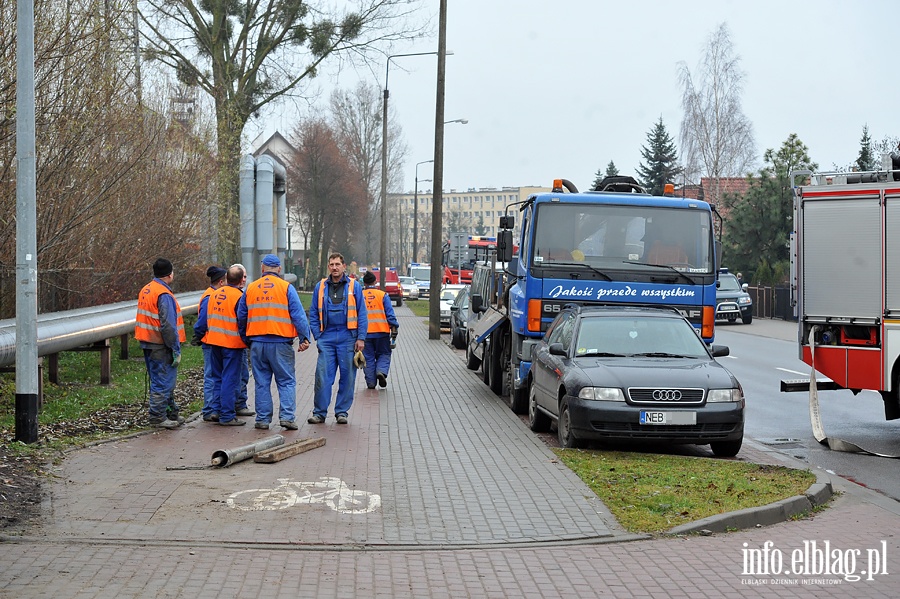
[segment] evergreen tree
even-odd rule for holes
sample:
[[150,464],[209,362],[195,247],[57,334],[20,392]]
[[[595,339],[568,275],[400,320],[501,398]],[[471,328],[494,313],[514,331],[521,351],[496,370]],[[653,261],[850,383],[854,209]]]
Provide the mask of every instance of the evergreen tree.
[[677,162],[677,152],[674,142],[668,133],[661,117],[647,136],[647,144],[642,149],[643,162],[639,166],[637,170],[638,177],[644,187],[653,195],[663,195],[665,183],[673,183],[682,171]]
[[859,171],[871,171],[876,169],[876,166],[872,140],[869,134],[867,123],[863,128],[862,136],[860,140],[860,151],[855,163],[856,166]]
[[723,253],[726,265],[734,271],[753,271],[764,263],[773,270],[783,269],[789,258],[789,243],[793,214],[793,200],[789,174],[791,170],[804,169],[815,171],[819,166],[809,158],[807,147],[795,134],[791,134],[778,151],[769,148],[764,155],[764,165],[755,177],[751,177],[748,191],[742,197],[726,193],[723,202],[728,214],[724,229]]
[[601,181],[606,177],[611,176],[616,176],[620,174],[613,160],[610,160],[606,168],[605,172],[600,169],[596,172],[594,180],[592,184],[591,189],[596,189]]
[[479,211],[478,216],[478,220],[475,226],[474,231],[474,235],[486,235],[488,230],[485,224],[484,219],[483,213]]

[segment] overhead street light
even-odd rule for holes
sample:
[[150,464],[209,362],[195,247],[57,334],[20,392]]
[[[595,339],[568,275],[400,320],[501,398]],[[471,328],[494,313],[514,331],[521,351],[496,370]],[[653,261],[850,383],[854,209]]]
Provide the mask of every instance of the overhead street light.
[[445,123],[444,124],[458,123],[463,124],[468,124],[468,120],[463,118],[459,119],[456,119],[443,122]]
[[[381,196],[381,235],[379,253],[379,285],[381,290],[385,290],[386,252],[387,222],[387,209],[388,153],[388,108],[389,90],[388,83],[390,62],[393,58],[430,55],[439,55],[439,51],[427,52],[396,54],[387,56],[385,83],[383,95],[383,116],[382,149]],[[445,55],[453,53],[445,52]]]

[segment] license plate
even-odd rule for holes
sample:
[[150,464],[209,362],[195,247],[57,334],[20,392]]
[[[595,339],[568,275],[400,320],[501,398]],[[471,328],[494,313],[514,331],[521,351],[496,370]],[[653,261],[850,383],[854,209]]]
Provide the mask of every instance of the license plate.
[[668,412],[640,411],[640,424],[653,425],[696,425],[696,412]]

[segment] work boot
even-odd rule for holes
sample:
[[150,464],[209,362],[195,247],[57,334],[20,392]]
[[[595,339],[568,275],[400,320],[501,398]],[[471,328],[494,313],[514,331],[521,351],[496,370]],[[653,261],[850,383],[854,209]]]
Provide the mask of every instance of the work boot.
[[185,418],[184,418],[176,413],[175,414],[169,413],[167,417],[168,420],[171,420],[177,422],[178,426],[182,425],[186,422]]
[[228,421],[219,421],[218,425],[227,426],[241,426],[246,424],[246,421],[240,420],[236,418]]
[[377,373],[376,376],[378,383],[381,388],[385,388],[387,385],[387,376],[383,373]]
[[257,413],[256,412],[248,407],[244,407],[236,410],[236,415],[241,416],[253,416]]
[[284,428],[291,430],[298,430],[298,426],[294,420],[280,420],[279,424]]
[[168,418],[160,422],[150,422],[150,425],[155,428],[163,428],[171,430],[177,428],[179,425],[178,421],[170,420]]
[[325,418],[321,416],[315,415],[308,417],[308,423],[313,424],[321,424],[325,422]]
[[257,421],[255,424],[255,428],[258,429],[269,429],[270,423],[268,422]]
[[220,418],[218,413],[211,413],[203,416],[203,421],[208,422],[219,422]]
[[337,424],[347,424],[348,422],[348,416],[345,414],[340,414],[336,416],[336,420]]

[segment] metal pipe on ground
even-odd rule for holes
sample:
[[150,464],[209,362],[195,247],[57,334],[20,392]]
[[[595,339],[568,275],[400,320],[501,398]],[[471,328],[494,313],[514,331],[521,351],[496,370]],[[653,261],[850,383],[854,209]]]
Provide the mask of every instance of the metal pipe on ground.
[[213,454],[211,460],[211,465],[215,467],[227,467],[233,464],[252,458],[258,453],[284,444],[285,440],[282,435],[275,435],[250,444],[230,449],[216,450]]

